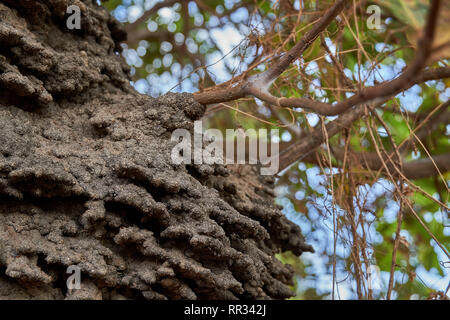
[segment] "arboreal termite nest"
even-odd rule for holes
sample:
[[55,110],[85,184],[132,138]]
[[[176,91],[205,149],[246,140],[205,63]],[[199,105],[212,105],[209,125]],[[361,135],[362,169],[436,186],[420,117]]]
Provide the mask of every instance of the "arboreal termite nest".
[[[237,174],[220,165],[174,165],[170,160],[170,133],[177,128],[192,129],[193,121],[202,117],[205,108],[187,94],[169,94],[157,99],[135,93],[129,85],[128,70],[119,54],[124,35],[118,23],[94,1],[47,0],[43,1],[2,0],[0,4],[0,298],[91,299],[145,298],[150,299],[248,299],[285,298],[291,296],[292,270],[274,257],[275,253],[289,250],[298,255],[311,249],[304,241],[299,228],[287,219],[273,203],[273,179],[258,176],[254,168],[246,167]],[[65,22],[67,6],[75,2],[82,7],[82,30],[67,30]],[[67,266],[79,266],[82,278],[82,290],[66,290]]]

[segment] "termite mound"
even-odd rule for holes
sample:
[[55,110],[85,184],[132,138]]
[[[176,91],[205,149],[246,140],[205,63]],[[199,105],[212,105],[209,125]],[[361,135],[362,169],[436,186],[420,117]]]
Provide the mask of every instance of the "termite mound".
[[[273,203],[273,178],[259,177],[255,168],[247,167],[238,174],[221,165],[173,165],[170,155],[173,144],[170,140],[171,132],[179,127],[192,130],[193,121],[202,117],[205,107],[195,102],[190,94],[169,94],[157,99],[137,94],[130,86],[127,67],[121,57],[119,44],[126,37],[119,24],[95,1],[76,1],[82,8],[82,29],[69,31],[65,24],[67,6],[75,2],[66,0],[24,1],[4,0],[0,2],[0,299],[283,299],[291,296],[292,269],[275,258],[276,253],[289,250],[298,255],[313,249],[304,242],[299,227],[289,221]],[[67,268],[72,265],[81,269],[81,290],[66,290]]]

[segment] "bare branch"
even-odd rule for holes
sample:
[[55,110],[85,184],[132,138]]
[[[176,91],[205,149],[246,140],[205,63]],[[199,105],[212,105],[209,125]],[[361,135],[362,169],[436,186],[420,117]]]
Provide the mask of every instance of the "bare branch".
[[408,68],[398,77],[390,81],[385,82],[375,86],[364,88],[358,93],[349,98],[334,105],[305,98],[281,98],[275,97],[265,90],[255,86],[250,87],[247,91],[254,96],[264,101],[284,107],[290,107],[305,108],[326,116],[332,116],[340,114],[350,108],[359,105],[383,100],[401,92],[415,83],[416,77],[425,66],[431,51],[435,32],[435,25],[439,10],[440,0],[434,0],[431,5],[426,27],[423,34],[418,43],[418,47],[415,58]]
[[[267,91],[268,85],[284,71],[312,42],[343,9],[345,1],[337,1],[315,25],[313,29],[309,32],[288,52],[274,65],[263,73],[249,78],[246,82],[237,84],[232,88],[208,91],[194,94],[194,99],[203,104],[216,103],[238,99],[248,95],[252,95],[266,102],[283,107],[296,107],[309,109],[319,114],[330,116],[338,115],[355,106],[383,101],[408,88],[419,81],[427,81],[427,77],[417,76],[425,66],[431,52],[436,26],[435,27],[440,5],[440,0],[433,0],[429,12],[428,20],[418,44],[415,58],[408,68],[396,79],[374,86],[365,88],[350,98],[333,105],[305,98],[279,98],[272,95]],[[441,72],[438,76],[447,76],[447,69],[438,69],[435,73]]]
[[[296,161],[298,161],[309,155],[313,150],[325,142],[325,139],[322,128],[315,128],[310,135],[299,138],[297,142],[287,149],[280,153],[280,172]],[[330,138],[344,129],[350,127],[353,122],[363,117],[366,105],[360,105],[352,109],[347,110],[339,116],[339,118],[327,124],[326,129]],[[450,72],[450,68],[442,68],[438,69],[427,70],[421,73],[416,79],[415,83],[419,83],[425,81],[434,80],[438,79],[447,72]],[[375,105],[375,108],[380,108],[384,102],[381,102]]]
[[301,55],[339,14],[348,2],[347,0],[339,0],[329,9],[325,13],[320,20],[316,22],[311,30],[305,34],[299,42],[290,50],[280,58],[278,62],[270,67],[269,69],[258,76],[258,81],[261,86],[266,86],[281,75],[289,66],[293,62],[298,59]]
[[[325,141],[325,136],[321,127],[317,127],[306,137],[297,139],[299,140],[288,149],[280,152],[279,159],[279,172],[290,166],[293,162],[299,161],[311,154],[319,146]],[[327,131],[328,137],[330,138],[345,129],[350,127],[353,122],[364,116],[365,110],[365,104],[356,108],[343,113],[339,118],[327,124],[325,128]]]
[[[436,169],[435,164],[439,169],[439,171],[444,172],[450,171],[450,154],[442,154],[431,157],[433,159],[427,158],[407,162],[403,162],[403,173],[407,178],[412,180],[417,179],[435,176],[439,175],[439,173]],[[386,163],[387,167],[392,174],[397,173],[387,158],[381,160],[377,153],[349,152],[348,157],[354,164],[359,165],[371,170],[377,171],[383,168],[383,161]],[[333,153],[337,159],[342,161],[344,158],[344,150],[333,150]]]
[[280,60],[266,71],[250,78],[246,81],[238,83],[233,88],[213,89],[208,91],[200,92],[194,94],[194,99],[202,104],[208,104],[224,102],[235,100],[243,97],[249,94],[253,95],[254,88],[265,91],[272,81],[276,78],[294,61],[300,57],[300,56],[329,24],[344,8],[348,0],[339,0],[315,23],[313,28],[307,33],[303,37],[293,48],[280,58]]

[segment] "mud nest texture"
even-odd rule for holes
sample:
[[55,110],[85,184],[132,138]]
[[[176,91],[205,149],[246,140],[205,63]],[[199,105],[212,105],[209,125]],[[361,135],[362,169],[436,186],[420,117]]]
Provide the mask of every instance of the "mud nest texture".
[[[281,299],[291,296],[292,269],[275,258],[276,252],[291,251],[297,255],[313,249],[305,244],[299,227],[288,220],[273,203],[273,178],[259,177],[255,168],[246,167],[238,173],[219,165],[174,165],[170,159],[172,147],[171,132],[178,128],[193,129],[193,121],[202,117],[205,107],[195,102],[190,94],[169,94],[157,99],[137,94],[130,86],[129,71],[121,56],[119,43],[127,37],[119,24],[95,1],[46,0],[42,1],[1,0],[0,5],[0,299]],[[66,9],[71,4],[79,5],[82,15],[82,30],[68,30]],[[67,290],[67,268],[73,264],[81,269],[81,290]]]

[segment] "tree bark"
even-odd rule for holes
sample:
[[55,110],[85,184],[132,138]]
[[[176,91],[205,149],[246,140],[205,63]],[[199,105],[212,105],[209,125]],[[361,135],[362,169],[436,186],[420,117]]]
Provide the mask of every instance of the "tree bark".
[[[137,94],[131,87],[127,67],[120,55],[120,43],[126,35],[121,26],[94,0],[0,0],[0,299],[7,299],[279,299],[291,296],[293,269],[274,258],[275,253],[289,250],[298,255],[313,249],[304,242],[299,227],[288,220],[273,203],[273,179],[257,176],[255,168],[246,167],[238,173],[219,165],[174,165],[171,161],[171,132],[178,128],[192,129],[194,120],[201,118],[206,109],[188,94],[169,94],[157,99]],[[82,13],[80,30],[69,30],[66,25],[67,6],[78,5]],[[68,266],[78,267],[81,271],[81,289],[67,289]]]

